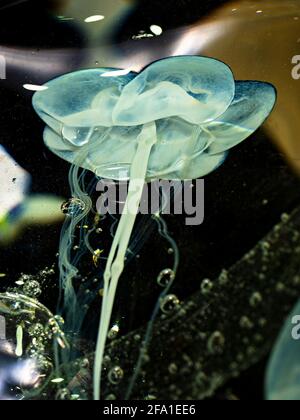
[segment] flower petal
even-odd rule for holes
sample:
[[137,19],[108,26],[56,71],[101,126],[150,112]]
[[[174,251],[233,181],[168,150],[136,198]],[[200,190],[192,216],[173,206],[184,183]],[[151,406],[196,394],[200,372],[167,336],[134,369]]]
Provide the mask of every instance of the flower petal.
[[33,100],[33,105],[36,111],[45,122],[55,131],[59,134],[64,126],[82,128],[89,128],[102,126],[107,127],[112,126],[112,111],[119,97],[124,86],[136,76],[135,72],[124,75],[119,75],[119,73],[114,71],[108,72],[109,69],[90,69],[71,73],[58,78],[51,81],[45,85],[46,89],[35,93]]
[[202,129],[197,125],[193,125],[179,118],[171,118],[167,119],[156,121],[158,143],[153,147],[148,164],[148,171],[151,173],[165,174],[163,175],[168,178],[168,174],[174,172],[174,168],[178,167],[184,159],[200,154],[207,147],[206,140],[202,135]]
[[215,154],[221,153],[237,145],[247,138],[262,125],[273,109],[276,99],[276,90],[272,85],[261,82],[236,82],[236,92],[234,100],[232,104],[222,116],[215,121],[204,126],[207,131],[208,138],[215,139],[210,148],[210,153]]
[[89,143],[81,147],[76,147],[72,144],[62,140],[60,136],[51,129],[47,127],[44,132],[44,141],[47,147],[54,153],[61,158],[71,163],[93,172],[97,175],[104,178],[120,180],[129,179],[130,173],[131,163],[134,157],[137,146],[137,139],[142,127],[134,127],[130,129],[126,127],[116,127],[99,131],[95,131]]
[[[188,123],[183,120],[170,118],[166,120],[157,121],[157,130],[158,144],[153,147],[149,161],[147,175],[147,180],[158,179],[191,179],[203,176],[215,169],[224,161],[225,155],[217,156],[209,156],[206,149],[207,145],[200,127]],[[105,128],[94,132],[87,144],[80,147],[76,146],[70,142],[62,139],[57,133],[47,127],[44,133],[44,140],[47,147],[55,154],[69,162],[90,170],[103,178],[122,180],[129,179],[131,164],[137,148],[137,140],[142,126],[135,127],[119,127]]]
[[191,123],[198,124],[213,120],[225,112],[233,100],[235,88],[233,75],[229,67],[219,61],[205,57],[185,56],[168,58],[152,64],[143,71],[127,85],[123,89],[121,96],[113,113],[113,120],[116,125],[135,125],[144,124],[152,121],[175,116],[182,118]]
[[64,141],[61,136],[56,133],[53,129],[46,126],[45,128],[43,138],[44,136],[44,141],[47,147],[52,151],[55,149],[57,151],[64,151],[68,150],[75,151],[78,149],[73,145],[69,144]]
[[188,180],[200,178],[205,176],[212,172],[222,165],[226,159],[227,153],[222,153],[217,155],[211,155],[205,151],[193,157],[187,157],[177,160],[176,164],[169,168],[166,173],[154,172],[148,171],[148,179],[182,180]]

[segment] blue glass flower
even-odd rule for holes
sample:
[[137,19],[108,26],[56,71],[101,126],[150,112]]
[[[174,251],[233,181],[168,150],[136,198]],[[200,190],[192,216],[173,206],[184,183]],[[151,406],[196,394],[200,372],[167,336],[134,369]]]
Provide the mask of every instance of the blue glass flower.
[[[276,97],[275,89],[269,84],[257,82],[235,82],[231,71],[224,63],[210,58],[185,56],[165,59],[152,64],[138,74],[122,70],[96,69],[71,73],[48,83],[43,89],[34,95],[33,104],[37,112],[46,123],[44,138],[47,146],[60,157],[78,166],[92,171],[99,176],[118,180],[130,179],[128,195],[108,257],[104,275],[104,286],[101,317],[95,358],[94,381],[94,399],[100,399],[100,382],[105,345],[118,283],[124,268],[126,254],[136,218],[145,182],[156,179],[181,180],[199,178],[216,169],[224,160],[228,150],[248,137],[262,124],[273,108]],[[68,267],[68,261],[62,261],[62,265]],[[64,283],[70,285],[70,280]]]
[[85,70],[65,75],[46,84],[45,89],[36,93],[33,100],[34,108],[47,125],[44,136],[46,145],[61,158],[92,171],[102,177],[114,179],[129,179],[131,167],[143,128],[152,126],[152,146],[147,166],[146,179],[192,179],[204,176],[217,168],[224,161],[227,151],[247,138],[261,125],[271,112],[276,100],[276,91],[270,84],[252,81],[236,82],[229,67],[217,60],[204,57],[184,56],[169,58],[153,63],[139,74],[108,68]]

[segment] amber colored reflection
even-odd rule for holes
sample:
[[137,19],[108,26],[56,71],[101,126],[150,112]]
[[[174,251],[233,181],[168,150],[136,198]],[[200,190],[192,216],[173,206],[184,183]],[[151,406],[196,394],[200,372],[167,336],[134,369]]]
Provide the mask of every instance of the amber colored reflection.
[[[219,9],[208,17],[203,23],[204,26],[210,23],[220,30],[214,30],[214,38],[206,40],[206,44],[199,49],[199,53],[219,58],[231,66],[237,79],[254,79],[263,80],[273,83],[278,91],[278,101],[275,109],[266,126],[275,142],[287,157],[295,169],[300,173],[300,80],[294,80],[292,76],[292,58],[300,53],[300,2],[296,0],[265,0],[263,1],[234,1]],[[201,24],[197,27],[200,43],[201,41]],[[188,43],[188,31],[184,40]],[[191,27],[191,31],[196,29]]]
[[46,2],[49,9],[53,11],[55,13],[62,13],[69,4],[71,0],[47,0],[47,2]]

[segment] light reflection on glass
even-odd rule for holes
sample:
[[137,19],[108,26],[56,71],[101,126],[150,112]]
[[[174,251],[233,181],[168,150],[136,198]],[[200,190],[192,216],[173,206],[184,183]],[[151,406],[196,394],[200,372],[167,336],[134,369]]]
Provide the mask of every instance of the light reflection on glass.
[[88,23],[92,23],[101,21],[105,19],[105,16],[101,15],[93,15],[95,16],[91,16],[85,19],[85,22]]
[[108,72],[103,73],[102,72],[101,77],[115,77],[124,76],[128,75],[131,71],[130,69],[126,69],[124,70],[115,70]]
[[47,88],[46,86],[42,86],[29,84],[25,84],[23,85],[24,89],[31,91],[39,91],[46,90]]
[[160,26],[156,25],[151,25],[150,29],[155,35],[159,36],[163,33],[163,29]]

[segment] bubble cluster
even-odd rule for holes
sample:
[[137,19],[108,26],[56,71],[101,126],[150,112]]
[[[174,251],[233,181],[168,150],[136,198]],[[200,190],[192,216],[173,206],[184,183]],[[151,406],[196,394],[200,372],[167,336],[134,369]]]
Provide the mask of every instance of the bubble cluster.
[[38,281],[31,279],[25,282],[23,286],[23,293],[28,296],[33,298],[37,298],[42,294],[42,290],[41,289],[40,284]]

